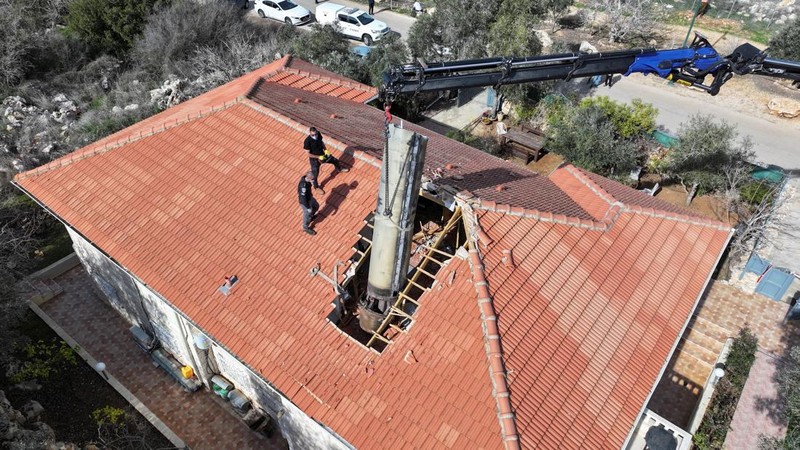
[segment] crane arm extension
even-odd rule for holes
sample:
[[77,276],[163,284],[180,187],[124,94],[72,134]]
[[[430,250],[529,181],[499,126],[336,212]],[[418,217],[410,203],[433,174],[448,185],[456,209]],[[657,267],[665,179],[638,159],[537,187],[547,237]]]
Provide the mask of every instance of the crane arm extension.
[[[719,92],[720,87],[735,74],[754,74],[800,80],[800,63],[769,58],[764,53],[749,44],[742,44],[731,56],[721,57],[701,34],[697,34],[690,47],[663,50],[643,49],[595,53],[569,53],[519,58],[498,57],[426,64],[425,62],[395,66],[385,73],[379,95],[382,99],[390,102],[399,96],[425,92],[474,87],[509,85],[550,80],[569,80],[573,78],[618,74],[629,75],[633,73],[652,74],[685,85],[697,87],[715,95]],[[710,75],[713,80],[706,85],[705,78]]]

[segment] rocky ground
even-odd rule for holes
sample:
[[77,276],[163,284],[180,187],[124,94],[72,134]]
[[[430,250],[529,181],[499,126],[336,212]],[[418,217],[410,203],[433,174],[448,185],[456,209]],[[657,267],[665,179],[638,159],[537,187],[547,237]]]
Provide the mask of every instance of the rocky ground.
[[[124,448],[163,449],[173,448],[169,441],[137,412],[92,368],[79,358],[76,365],[64,368],[46,379],[31,380],[21,383],[12,383],[7,377],[9,365],[0,366],[0,448],[13,450],[22,449],[60,449],[76,450],[80,449],[113,448],[103,444],[98,433],[98,424],[91,414],[96,410],[107,406],[124,410],[130,418],[130,433],[141,445]],[[28,312],[21,329],[32,341],[59,342],[56,334],[32,312]]]

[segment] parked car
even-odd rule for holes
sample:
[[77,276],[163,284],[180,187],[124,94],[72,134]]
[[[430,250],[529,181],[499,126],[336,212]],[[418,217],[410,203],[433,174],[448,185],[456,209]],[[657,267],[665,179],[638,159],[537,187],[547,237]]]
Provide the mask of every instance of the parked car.
[[323,25],[332,25],[341,33],[353,39],[360,40],[369,47],[374,41],[378,41],[388,33],[390,29],[385,23],[375,19],[365,11],[352,7],[347,7],[332,3],[325,3],[318,6],[315,13],[317,22]]
[[288,25],[299,25],[307,22],[311,20],[311,15],[310,11],[303,7],[296,4],[289,0],[256,0],[254,4],[254,8],[259,16],[263,18],[271,18],[285,23]]

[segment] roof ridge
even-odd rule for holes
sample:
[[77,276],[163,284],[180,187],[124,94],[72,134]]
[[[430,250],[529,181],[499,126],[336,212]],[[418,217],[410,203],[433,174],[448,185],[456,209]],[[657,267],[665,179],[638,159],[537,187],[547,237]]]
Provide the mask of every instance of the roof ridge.
[[563,169],[571,174],[582,183],[595,193],[597,196],[611,205],[616,204],[623,204],[612,195],[592,180],[580,169],[571,164],[563,166]]
[[[256,102],[247,97],[242,97],[239,101],[244,105],[277,121],[304,134],[307,133],[308,126]],[[335,148],[343,153],[351,154],[355,158],[375,167],[381,168],[381,161],[374,157],[360,150],[354,149],[333,137],[327,135],[325,142],[326,146]]]
[[[572,216],[512,206],[508,204],[499,204],[493,201],[480,199],[473,197],[469,200],[474,209],[489,211],[511,216],[516,216],[548,222],[589,229],[595,231],[608,231],[614,224],[620,215],[625,212],[670,220],[722,230],[727,230],[731,228],[720,221],[708,218],[695,217],[651,208],[647,208],[636,205],[631,206],[618,202],[613,203],[604,218],[600,220],[587,220]],[[459,193],[458,197],[466,200],[463,193]]]
[[354,82],[313,73],[293,68],[287,65],[281,70],[284,72],[290,73],[314,80],[327,82],[328,83],[335,84],[342,87],[346,87],[356,89],[363,92],[368,92],[372,88],[362,83]]
[[658,209],[643,207],[639,205],[628,206],[623,204],[623,211],[653,217],[669,220],[673,220],[678,222],[712,228],[724,231],[730,230],[733,228],[721,221],[703,217],[696,217],[667,211]]
[[64,167],[87,158],[106,153],[130,143],[138,141],[151,136],[159,134],[165,131],[196,120],[201,119],[219,111],[227,109],[235,105],[243,102],[243,96],[237,96],[231,101],[224,101],[221,106],[211,106],[205,113],[201,110],[192,118],[188,113],[186,120],[175,119],[174,123],[170,120],[161,123],[159,128],[152,126],[150,132],[139,131],[138,135],[131,135],[119,139],[111,143],[108,142],[102,145],[92,146],[92,144],[67,154],[55,160],[15,176],[16,181],[39,175],[55,169]]
[[511,403],[506,371],[504,366],[500,333],[493,301],[489,290],[483,263],[478,248],[476,233],[480,228],[469,204],[460,200],[459,205],[462,209],[469,236],[469,260],[479,310],[481,314],[482,326],[484,337],[484,348],[489,365],[488,369],[497,409],[497,417],[501,430],[501,436],[506,450],[517,450],[521,449],[516,423],[516,416]]
[[622,211],[682,222],[702,226],[710,226],[717,229],[724,230],[731,229],[721,221],[708,218],[698,217],[668,211],[663,209],[659,209],[637,205],[630,205],[618,200],[586,175],[583,169],[578,168],[570,164],[563,168],[571,173],[593,190],[597,189],[602,199],[601,193],[606,193],[617,204],[621,206]]
[[544,222],[549,222],[590,229],[596,231],[607,231],[616,221],[623,209],[622,204],[616,203],[612,204],[606,216],[601,220],[590,220],[562,214],[556,214],[539,210],[513,206],[489,200],[484,200],[474,196],[468,192],[463,191],[457,194],[457,197],[465,201],[469,202],[474,209],[483,210],[500,213],[505,215],[516,216],[538,220]]

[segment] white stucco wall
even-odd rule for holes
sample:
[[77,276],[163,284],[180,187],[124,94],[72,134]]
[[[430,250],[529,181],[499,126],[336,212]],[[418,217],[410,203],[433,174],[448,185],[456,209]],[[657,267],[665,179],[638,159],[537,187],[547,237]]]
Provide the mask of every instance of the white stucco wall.
[[[130,323],[139,325],[148,332],[157,336],[162,345],[181,362],[191,366],[197,371],[192,354],[193,340],[183,323],[191,324],[169,304],[147,286],[137,280],[111,260],[91,243],[72,230],[68,228],[76,253],[87,271],[115,309]],[[277,419],[283,435],[293,449],[343,450],[353,448],[341,441],[324,427],[308,416],[230,353],[215,342],[211,350],[222,375],[230,381],[251,400],[253,404]],[[206,335],[213,341],[214,336]]]
[[100,290],[105,294],[112,306],[120,312],[122,316],[132,324],[138,325],[150,334],[156,336],[163,347],[182,363],[191,365],[191,359],[178,325],[177,313],[148,288],[122,269],[94,246],[69,228],[68,230],[73,242],[73,246],[82,263],[92,277]]
[[223,376],[234,383],[235,387],[247,395],[251,402],[270,414],[274,418],[281,416],[278,420],[283,436],[287,439],[291,448],[296,449],[344,450],[352,447],[345,444],[304,413],[287,399],[276,391],[226,350],[215,345],[213,349],[215,358]]

